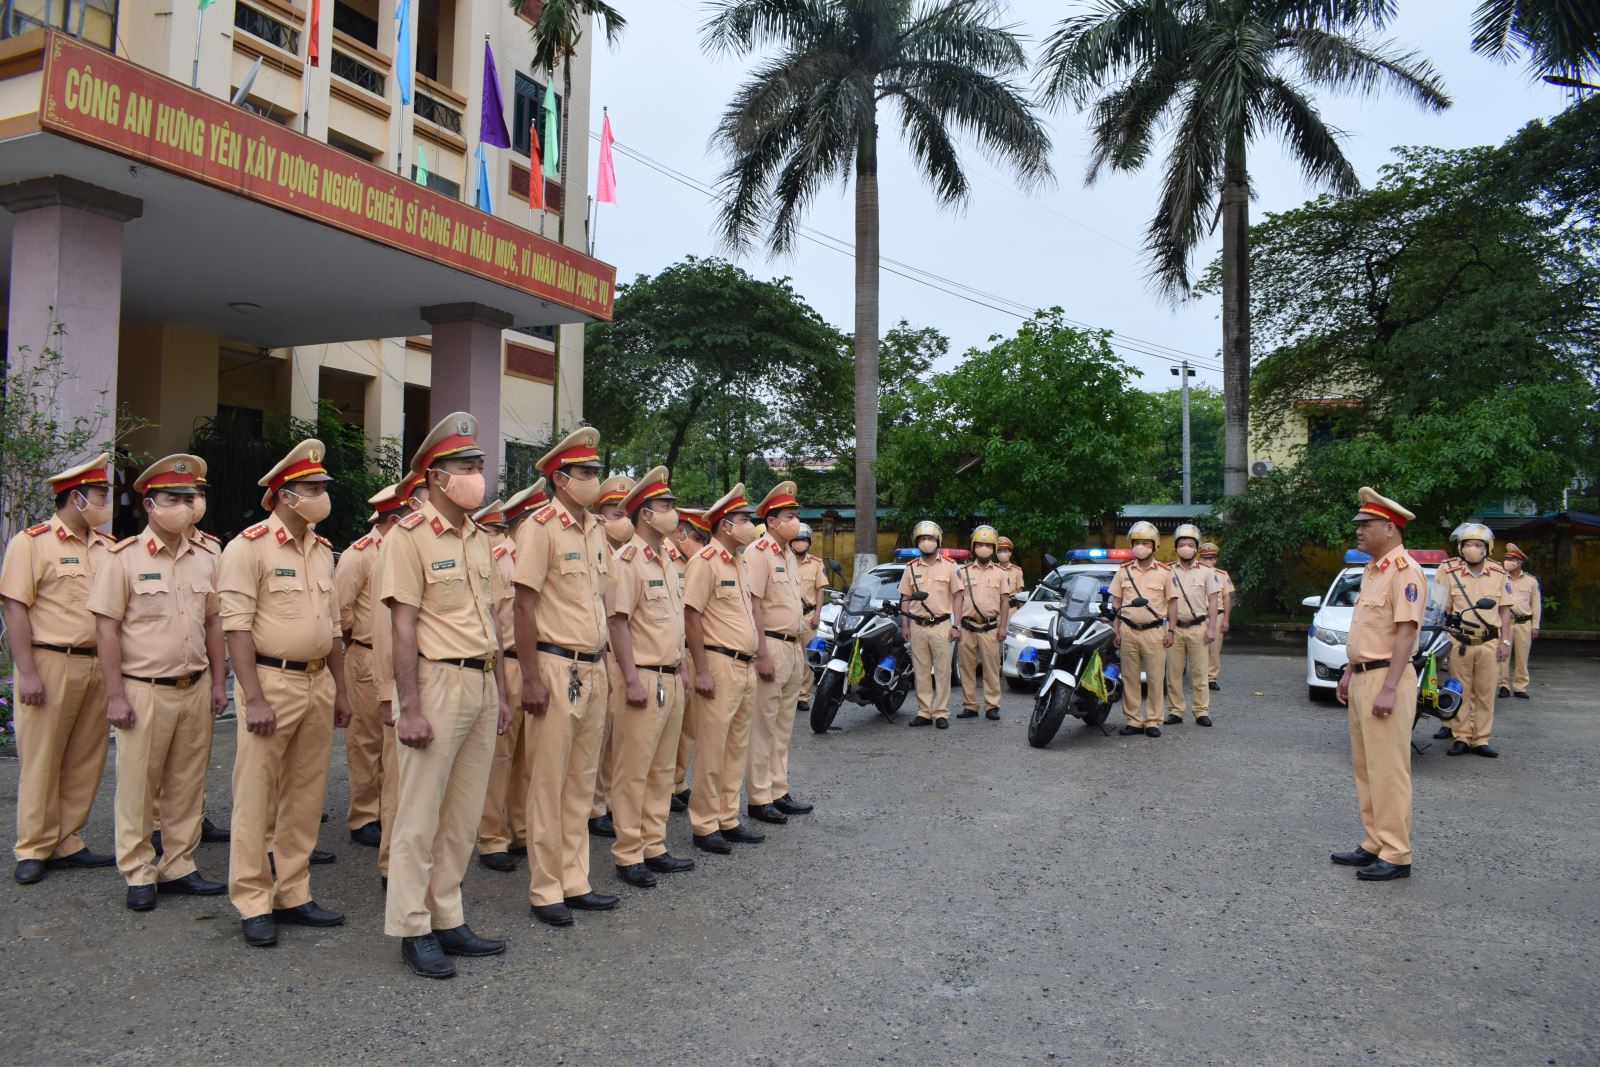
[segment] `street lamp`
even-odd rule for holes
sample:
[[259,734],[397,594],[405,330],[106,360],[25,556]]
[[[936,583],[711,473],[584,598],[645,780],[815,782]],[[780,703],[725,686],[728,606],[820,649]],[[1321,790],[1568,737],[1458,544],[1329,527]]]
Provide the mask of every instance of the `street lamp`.
[[1182,504],[1187,505],[1192,504],[1191,479],[1191,445],[1189,399],[1189,379],[1195,376],[1195,372],[1184,359],[1178,366],[1170,368],[1170,373],[1180,377],[1181,389],[1182,455]]

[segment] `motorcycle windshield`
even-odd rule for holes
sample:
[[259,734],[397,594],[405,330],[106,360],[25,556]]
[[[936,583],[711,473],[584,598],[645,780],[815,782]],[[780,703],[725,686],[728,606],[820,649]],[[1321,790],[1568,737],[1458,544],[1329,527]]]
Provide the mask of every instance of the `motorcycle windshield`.
[[1427,584],[1427,601],[1420,627],[1418,646],[1421,652],[1433,651],[1445,625],[1445,617],[1447,613],[1447,592],[1441,582],[1430,578]]
[[836,632],[844,633],[853,631],[860,626],[866,616],[874,612],[873,599],[873,587],[869,585],[857,585],[846,592],[836,625]]
[[1062,603],[1060,614],[1062,618],[1080,622],[1099,618],[1099,601],[1100,579],[1094,575],[1084,574],[1070,577],[1061,588]]

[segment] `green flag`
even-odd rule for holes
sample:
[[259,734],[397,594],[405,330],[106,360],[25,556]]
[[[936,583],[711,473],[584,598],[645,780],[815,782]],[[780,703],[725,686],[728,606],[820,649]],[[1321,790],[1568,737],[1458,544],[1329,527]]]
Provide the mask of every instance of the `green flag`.
[[861,652],[859,640],[854,645],[852,656],[847,675],[847,684],[856,685],[864,678],[865,668],[861,660]]
[[199,0],[198,5],[198,9],[201,11],[207,10],[216,0]]
[[1079,684],[1103,703],[1107,700],[1109,692],[1104,678],[1101,658],[1098,649],[1085,666]]
[[422,185],[427,185],[429,180],[430,174],[426,165],[423,150],[420,143],[417,148],[417,157],[415,169],[415,182]]
[[543,102],[544,124],[543,153],[543,172],[546,177],[558,178],[560,173],[559,169],[560,153],[560,118],[552,80],[547,89]]
[[1436,658],[1429,654],[1420,685],[1420,694],[1432,707],[1437,708],[1439,703],[1439,689],[1437,679],[1437,667]]

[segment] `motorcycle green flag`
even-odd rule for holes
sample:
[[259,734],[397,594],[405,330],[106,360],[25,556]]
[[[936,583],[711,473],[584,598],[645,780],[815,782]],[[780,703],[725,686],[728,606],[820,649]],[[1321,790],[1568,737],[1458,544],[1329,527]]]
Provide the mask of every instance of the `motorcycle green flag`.
[[1428,655],[1419,688],[1419,696],[1431,706],[1437,708],[1439,701],[1439,689],[1437,677],[1437,665],[1436,658],[1432,655]]
[[854,645],[851,659],[847,675],[847,683],[853,686],[859,684],[865,673],[865,669],[861,659],[861,650],[859,640]]
[[1096,696],[1099,701],[1104,702],[1108,699],[1109,691],[1104,677],[1102,663],[1099,651],[1093,653],[1083,669],[1083,673],[1080,679],[1080,686]]

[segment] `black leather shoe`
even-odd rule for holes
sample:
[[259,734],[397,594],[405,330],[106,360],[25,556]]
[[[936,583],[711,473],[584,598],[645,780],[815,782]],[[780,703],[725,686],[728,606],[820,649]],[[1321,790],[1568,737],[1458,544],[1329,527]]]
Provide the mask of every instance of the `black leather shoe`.
[[804,699],[797,702],[797,712],[809,712],[810,708],[810,701]]
[[162,836],[162,832],[158,829],[153,831],[150,839],[152,847],[156,856],[159,857],[164,854],[164,850]]
[[1500,686],[1497,691],[1497,697],[1502,698],[1512,696],[1509,686]]
[[156,906],[157,900],[157,890],[154,884],[132,885],[127,888],[126,905],[129,909],[138,912],[145,912],[153,910]]
[[687,810],[690,790],[686,789],[681,792],[672,794],[670,804],[670,811],[680,813]]
[[1432,736],[1434,740],[1443,740],[1452,737],[1452,731],[1448,724],[1437,729]]
[[1357,879],[1369,881],[1389,880],[1409,878],[1411,871],[1411,864],[1399,865],[1380,859],[1372,864],[1357,871]]
[[656,887],[657,881],[645,864],[641,863],[617,866],[618,877],[628,884],[638,888],[646,889]]
[[312,927],[332,927],[345,924],[345,917],[343,913],[319,907],[313,900],[292,908],[274,909],[272,915],[275,922],[282,924],[300,925]]
[[703,851],[719,854],[728,854],[732,852],[732,848],[721,832],[718,831],[708,835],[694,835],[692,840],[694,847]]
[[1202,715],[1196,718],[1197,725],[1208,728],[1213,726],[1213,723],[1209,715]]
[[1147,737],[1155,738],[1161,736],[1161,729],[1157,726],[1146,726],[1143,731]]
[[1471,754],[1488,758],[1498,758],[1498,752],[1486,744],[1470,747]]
[[907,725],[913,728],[924,727],[933,725],[933,720],[916,714]]
[[564,902],[568,908],[577,910],[592,911],[603,911],[615,909],[620,903],[619,897],[591,892],[582,895],[565,898]]
[[522,844],[514,844],[509,847],[508,851],[513,856],[523,856],[527,855],[527,847],[525,843]]
[[1380,858],[1377,854],[1368,851],[1359,846],[1351,852],[1335,853],[1330,856],[1333,863],[1339,865],[1359,867],[1365,867],[1375,862]]
[[201,842],[206,843],[226,843],[231,842],[231,829],[218,827],[208,818],[203,818],[201,832]]
[[1469,754],[1470,748],[1464,741],[1457,740],[1452,743],[1446,755],[1455,756]]
[[1126,724],[1118,731],[1120,736],[1131,736],[1143,733],[1143,727],[1130,724]]
[[1212,691],[1220,691],[1220,685],[1215,681],[1208,681],[1208,688]]
[[985,714],[986,719],[993,721],[998,721],[1000,718],[1000,713],[998,708],[988,708]]
[[644,864],[648,869],[657,873],[679,873],[693,869],[695,865],[693,859],[675,857],[666,852],[658,856],[645,858]]
[[597,836],[612,838],[616,836],[612,815],[608,812],[597,818],[590,818],[587,825],[590,833]]
[[457,972],[455,966],[447,957],[437,937],[431,934],[403,938],[401,948],[402,959],[415,974],[426,978],[439,979],[453,978]]
[[226,883],[205,879],[198,871],[193,871],[181,877],[166,881],[158,881],[157,888],[158,893],[197,896],[215,896],[224,894],[227,890]]
[[113,855],[95,853],[86,847],[70,855],[50,858],[44,864],[50,869],[80,869],[109,867],[115,865],[115,859]]
[[1181,724],[1183,720],[1181,715],[1178,715],[1169,713],[1166,717],[1164,723],[1166,725],[1176,725]]
[[386,894],[388,886],[388,879],[386,875],[380,875],[381,888]]
[[750,844],[762,843],[766,839],[763,833],[753,830],[740,823],[731,828],[725,828],[720,831],[724,840],[728,842]]
[[565,927],[573,925],[574,921],[572,913],[566,904],[561,902],[549,905],[531,905],[531,911],[535,919],[553,927]]
[[934,721],[934,725],[941,730],[948,729],[950,724],[948,717],[941,717]]
[[17,862],[14,874],[14,879],[18,884],[27,885],[38,883],[45,877],[45,866],[43,862],[34,858]]
[[313,849],[308,860],[310,865],[322,865],[331,864],[335,862],[338,856],[334,853],[317,849]]
[[1529,694],[1525,691],[1517,691],[1512,694],[1514,698],[1529,700],[1530,698]]
[[773,800],[773,806],[786,815],[799,815],[812,813],[815,806],[809,803],[796,800],[791,794],[786,794]]
[[964,708],[955,716],[959,719],[963,719],[978,718],[979,712],[973,708]]
[[494,871],[505,873],[515,872],[518,862],[507,852],[496,852],[479,855],[479,862],[481,866]]
[[484,938],[474,933],[465,923],[453,929],[433,931],[433,936],[444,953],[448,955],[475,957],[483,957],[501,954],[506,950],[507,944],[506,940]]
[[787,816],[771,803],[758,805],[754,804],[747,806],[747,813],[750,817],[767,823],[780,825],[786,824],[788,820]]
[[376,848],[380,846],[382,836],[381,827],[378,822],[374,821],[350,831],[350,837],[353,842],[359,845]]
[[241,920],[241,927],[243,938],[248,945],[255,947],[271,947],[277,944],[277,929],[271,915],[261,915]]

